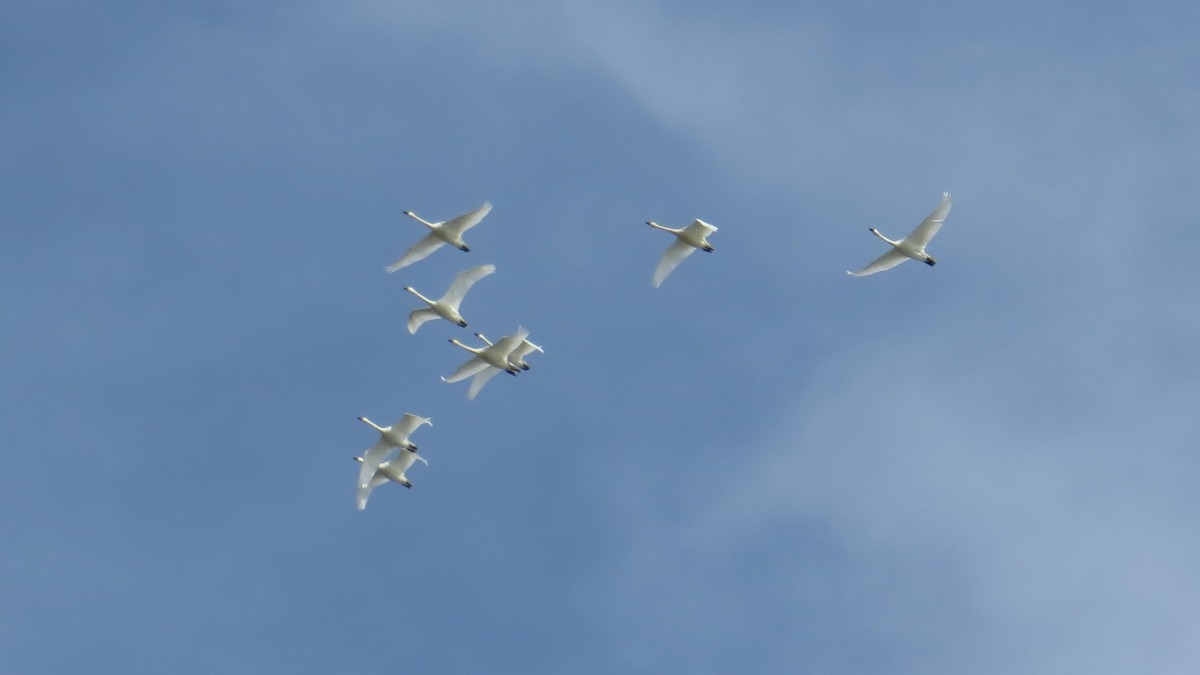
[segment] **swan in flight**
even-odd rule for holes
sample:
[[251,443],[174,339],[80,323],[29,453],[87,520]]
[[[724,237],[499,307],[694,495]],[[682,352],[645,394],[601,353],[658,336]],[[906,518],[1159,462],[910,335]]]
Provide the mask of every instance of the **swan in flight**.
[[[432,425],[431,420],[410,413],[406,414],[389,427],[381,427],[365,417],[357,418],[370,426],[380,433],[380,438],[374,446],[355,459],[362,464],[359,480],[360,498],[360,509],[365,507],[364,487],[368,494],[370,490],[368,486],[391,452],[399,447],[402,453],[416,454],[417,446],[408,438],[416,429],[423,425]],[[411,460],[399,470],[401,471],[411,464]]]
[[468,324],[459,312],[459,305],[469,290],[478,280],[495,272],[495,265],[488,264],[464,270],[457,275],[447,291],[441,298],[434,300],[427,298],[410,286],[404,286],[405,290],[413,294],[426,303],[428,307],[416,309],[410,313],[407,324],[410,334],[415,334],[421,325],[433,319],[442,318],[465,328]]
[[706,241],[708,236],[719,229],[697,218],[694,223],[684,228],[671,228],[660,225],[651,220],[646,223],[653,228],[670,232],[678,238],[668,247],[661,257],[653,277],[653,285],[657,289],[665,278],[687,257],[698,248],[710,253],[715,249]]
[[[523,358],[534,351],[544,353],[544,349],[525,338],[508,356],[508,360],[509,364],[523,370],[529,370],[530,366]],[[478,332],[474,334],[489,346],[493,344],[487,337]]]
[[491,211],[493,205],[485,202],[482,206],[475,210],[446,221],[434,223],[428,222],[410,211],[404,211],[404,214],[426,225],[431,231],[421,239],[392,264],[385,268],[387,272],[394,272],[413,263],[423,259],[442,246],[448,243],[463,251],[470,251],[461,237],[467,230],[476,225]]
[[861,277],[890,269],[910,258],[933,266],[937,261],[925,252],[925,247],[941,228],[952,204],[952,198],[949,192],[944,192],[942,201],[932,213],[906,237],[899,241],[890,240],[873,227],[869,231],[893,247],[887,252],[858,272],[846,272],[852,276]]
[[397,482],[407,488],[411,488],[412,484],[405,475],[405,471],[417,460],[428,464],[427,460],[419,455],[415,451],[404,449],[393,459],[381,463],[372,470],[368,471],[369,464],[363,456],[353,458],[363,465],[360,475],[357,497],[357,506],[358,510],[364,510],[370,495],[373,489],[389,481]]
[[452,338],[448,341],[472,353],[472,357],[464,363],[451,375],[442,379],[450,384],[474,376],[467,395],[469,400],[473,400],[486,383],[501,371],[516,375],[520,369],[509,362],[509,355],[524,341],[529,331],[520,327],[515,334],[507,336],[494,344],[488,344],[483,347],[472,347]]

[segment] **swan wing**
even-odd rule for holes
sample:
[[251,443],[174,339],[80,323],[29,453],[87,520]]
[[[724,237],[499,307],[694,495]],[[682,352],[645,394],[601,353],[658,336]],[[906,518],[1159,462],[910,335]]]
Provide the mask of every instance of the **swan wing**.
[[509,358],[512,359],[520,359],[531,352],[536,351],[544,353],[544,350],[539,346],[525,339],[510,353]]
[[718,230],[718,228],[699,219],[696,219],[695,222],[688,226],[686,229],[690,234],[698,239],[703,239]]
[[478,356],[474,356],[463,364],[451,375],[447,377],[442,377],[445,382],[452,383],[460,381],[478,373],[489,366],[483,359]]
[[391,273],[423,259],[442,246],[446,243],[431,231],[409,249],[398,259],[392,264],[385,268],[387,272]]
[[424,323],[439,318],[438,313],[431,308],[427,307],[414,310],[409,314],[407,325],[408,330],[411,334],[415,334]]
[[488,264],[464,270],[457,275],[446,293],[440,300],[457,311],[462,300],[473,285],[479,280],[494,273],[496,269],[494,265]]
[[696,249],[678,237],[666,250],[661,257],[652,280],[653,285],[656,289],[685,258],[692,254]]
[[529,331],[520,327],[517,333],[505,337],[501,339],[493,345],[487,348],[487,351],[494,353],[498,356],[506,358],[515,350],[520,346],[527,336]]
[[370,470],[367,475],[373,472],[378,465],[384,462],[393,449],[396,447],[382,437],[374,446],[362,454],[364,471],[368,466]]
[[942,201],[928,217],[906,238],[905,242],[911,242],[918,250],[923,249],[926,245],[939,231],[952,205],[952,198],[949,192],[944,192]]
[[440,229],[446,234],[453,237],[460,237],[464,232],[478,224],[490,211],[492,207],[491,203],[485,202],[482,206],[475,210],[456,217],[441,224]]
[[470,385],[467,396],[468,400],[474,400],[477,395],[487,382],[502,371],[498,368],[489,365],[483,370],[476,374]]
[[418,428],[423,425],[428,425],[432,426],[431,420],[427,418],[421,417],[410,413],[406,413],[392,425],[393,432],[406,439]]
[[890,269],[901,263],[908,259],[908,257],[895,248],[890,248],[887,252],[865,267],[857,272],[847,272],[849,275],[858,277],[866,276]]

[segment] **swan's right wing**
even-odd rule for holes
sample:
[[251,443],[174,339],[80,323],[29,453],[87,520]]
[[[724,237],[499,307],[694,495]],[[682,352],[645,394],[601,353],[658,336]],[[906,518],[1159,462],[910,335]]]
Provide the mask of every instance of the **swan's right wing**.
[[451,383],[460,381],[478,373],[489,366],[486,361],[478,356],[474,356],[459,367],[451,376],[441,378],[446,382]]
[[865,267],[857,272],[846,272],[852,276],[860,277],[891,269],[892,268],[908,259],[908,257],[895,248],[890,248],[887,252]]
[[406,438],[422,425],[428,425],[432,426],[431,420],[427,418],[421,417],[410,413],[406,413],[392,425],[393,431]]
[[486,369],[477,373],[471,383],[467,397],[470,400],[474,400],[479,392],[487,382],[502,371],[498,368],[489,365]]
[[421,325],[429,321],[440,317],[432,308],[425,307],[414,310],[409,314],[407,325],[410,334],[415,334]]
[[949,192],[944,192],[942,201],[934,211],[907,237],[905,241],[910,241],[919,248],[924,248],[940,229],[952,205],[952,198]]
[[698,219],[697,219],[685,229],[688,231],[699,239],[704,239],[709,235],[717,231],[717,227]]
[[445,295],[440,300],[457,310],[462,300],[473,285],[479,280],[495,272],[495,265],[487,264],[464,270],[457,275]]
[[529,333],[527,329],[519,328],[517,333],[505,337],[501,339],[493,345],[486,350],[506,359],[511,353],[521,345]]
[[387,272],[391,273],[423,259],[442,246],[446,243],[434,233],[430,232],[421,239],[392,264],[385,268]]
[[675,242],[670,245],[663,254],[655,271],[652,282],[655,288],[659,287],[663,280],[687,257],[697,249],[686,243],[681,239],[677,238]]
[[439,229],[451,236],[461,236],[464,232],[478,224],[490,211],[493,206],[489,203],[485,202],[482,206],[477,209],[447,221],[441,225]]

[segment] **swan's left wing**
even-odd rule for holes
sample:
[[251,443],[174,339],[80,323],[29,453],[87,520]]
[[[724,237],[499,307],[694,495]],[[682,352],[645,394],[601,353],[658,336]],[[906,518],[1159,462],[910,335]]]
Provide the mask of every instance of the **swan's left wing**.
[[459,367],[451,376],[441,378],[446,382],[451,383],[460,381],[478,373],[482,370],[488,367],[488,363],[478,356],[474,356]]
[[387,272],[391,273],[423,259],[442,246],[446,243],[434,233],[430,232],[421,239],[392,264],[385,268]]
[[952,205],[952,198],[949,192],[944,192],[942,201],[938,206],[905,240],[912,243],[920,249],[925,247],[928,242],[938,233]]
[[485,369],[477,373],[471,383],[467,396],[468,400],[474,400],[477,395],[486,383],[502,371],[498,368],[488,365]]
[[477,209],[447,221],[440,226],[440,229],[447,234],[456,237],[461,236],[464,232],[478,224],[490,211],[493,206],[489,203],[485,202],[482,206]]
[[414,310],[410,313],[407,322],[407,327],[411,335],[415,334],[420,327],[427,322],[439,318],[439,315],[431,308],[426,307]]
[[456,276],[450,287],[441,300],[457,310],[462,300],[473,285],[479,280],[495,272],[495,265],[487,264],[468,269],[461,272]]
[[858,277],[865,276],[888,270],[905,261],[908,257],[895,248],[890,248],[887,252],[865,267],[857,272],[852,272],[846,271],[849,275]]
[[656,289],[684,259],[693,253],[697,249],[686,243],[681,239],[677,238],[666,250],[661,257],[654,274],[652,282]]

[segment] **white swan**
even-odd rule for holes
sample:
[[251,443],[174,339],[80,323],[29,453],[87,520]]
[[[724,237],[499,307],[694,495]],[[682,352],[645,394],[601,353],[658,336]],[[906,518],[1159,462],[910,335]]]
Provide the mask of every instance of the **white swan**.
[[[523,370],[529,370],[530,366],[523,357],[535,351],[544,353],[544,349],[525,338],[508,356],[508,363]],[[489,346],[493,344],[487,337],[478,332],[474,334]]]
[[952,204],[952,198],[949,192],[944,192],[942,201],[934,211],[903,240],[895,241],[887,238],[874,228],[869,228],[870,232],[892,246],[890,250],[858,272],[846,272],[852,276],[861,277],[890,269],[910,258],[932,266],[936,264],[936,260],[925,252],[925,247],[942,226]]
[[[357,506],[358,510],[364,510],[370,495],[373,489],[389,481],[397,482],[407,488],[411,488],[412,484],[405,475],[405,471],[418,459],[428,465],[427,459],[410,450],[401,450],[399,455],[390,460],[380,464],[363,479],[361,472],[357,495]],[[366,472],[368,464],[364,457],[353,458],[363,464],[362,473]]]
[[429,306],[417,309],[410,313],[407,324],[410,334],[415,334],[421,325],[433,319],[442,318],[465,328],[468,324],[459,312],[459,307],[466,294],[478,280],[495,272],[495,265],[488,264],[464,270],[457,275],[447,291],[441,298],[434,300],[427,298],[410,286],[404,286],[405,290],[415,295]]
[[489,344],[484,347],[472,347],[452,338],[448,341],[472,353],[472,358],[465,362],[451,375],[442,379],[450,384],[474,376],[467,395],[469,400],[473,400],[486,383],[499,372],[507,372],[515,376],[519,369],[508,361],[509,354],[521,344],[528,334],[527,330],[519,328],[516,334],[505,337],[495,344]]
[[653,228],[670,232],[678,238],[666,250],[661,257],[654,274],[652,282],[655,288],[659,287],[663,280],[688,256],[697,249],[701,249],[707,252],[711,252],[715,249],[707,242],[707,236],[718,230],[718,228],[698,219],[694,223],[684,228],[671,228],[660,225],[651,220],[646,223]]
[[492,210],[492,205],[486,202],[476,210],[464,214],[450,220],[433,223],[426,221],[410,211],[404,211],[405,215],[417,220],[430,228],[431,232],[421,239],[392,264],[386,267],[386,271],[390,273],[423,259],[446,243],[450,244],[463,251],[470,251],[462,238],[463,233],[480,222]]
[[[381,427],[365,417],[357,418],[380,433],[380,438],[373,447],[364,452],[362,456],[354,458],[362,464],[359,479],[359,509],[365,508],[365,494],[369,494],[375,476],[379,468],[386,463],[389,454],[398,447],[402,454],[415,454],[417,447],[408,437],[422,425],[432,425],[431,419],[407,413],[389,427]],[[411,464],[411,459],[400,470],[402,474],[404,468]]]

